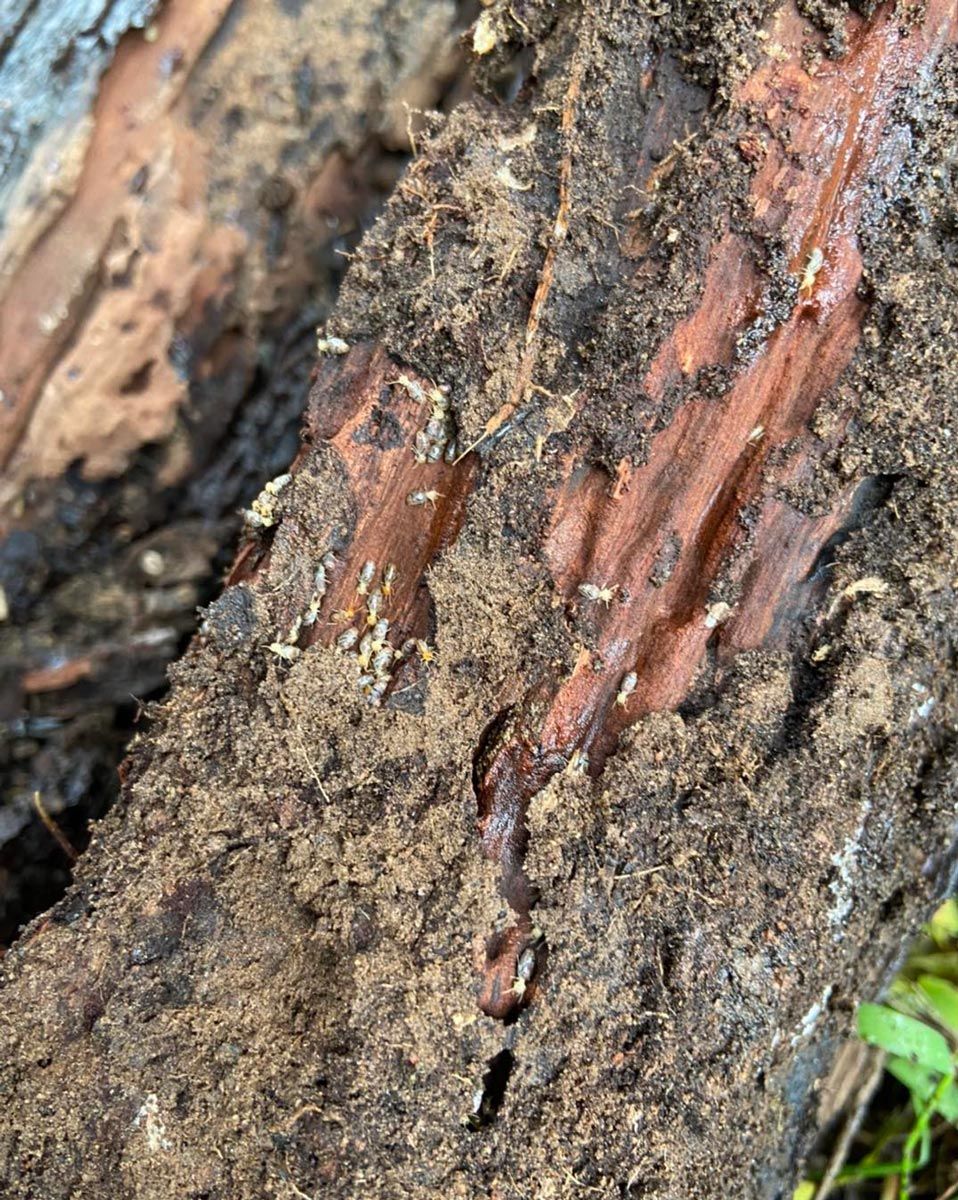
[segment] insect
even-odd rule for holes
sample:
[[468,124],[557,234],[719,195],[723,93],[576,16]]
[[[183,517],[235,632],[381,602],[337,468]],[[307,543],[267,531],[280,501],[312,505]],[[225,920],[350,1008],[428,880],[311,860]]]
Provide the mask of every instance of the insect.
[[380,704],[390,681],[388,676],[381,676],[374,679],[372,683],[363,687],[363,691],[366,698],[370,704],[376,705]]
[[247,525],[253,528],[268,528],[273,526],[276,522],[279,512],[278,498],[283,490],[292,480],[292,475],[287,473],[276,477],[266,483],[248,510],[244,510],[244,519]]
[[615,702],[617,706],[625,707],[635,690],[637,683],[637,676],[635,672],[629,672],[623,677]]
[[371,632],[372,644],[374,650],[380,650],[385,644],[388,633],[389,625],[389,621],[385,618],[381,618],[375,624]]
[[356,610],[350,606],[349,608],[336,610],[332,613],[331,620],[335,623],[347,623],[352,621],[356,614]]
[[346,630],[337,637],[336,644],[340,650],[347,651],[353,648],[357,644],[359,634],[355,628],[351,628]]
[[387,597],[392,594],[392,586],[395,582],[398,574],[396,566],[392,563],[388,563],[383,571],[381,589],[383,595]]
[[380,677],[388,672],[388,668],[393,658],[393,651],[391,647],[385,646],[374,655],[371,664],[371,668],[375,676]]
[[421,506],[428,503],[434,508],[437,499],[444,498],[436,491],[431,489],[424,491],[414,491],[408,494],[406,500],[407,504],[413,506]]
[[584,774],[588,771],[589,765],[589,756],[587,752],[581,749],[575,749],[572,754],[565,769],[567,774]]
[[521,953],[517,961],[516,976],[511,989],[518,999],[523,997],[536,972],[537,958],[535,948],[528,945]]
[[433,416],[427,423],[423,434],[417,435],[417,439],[421,436],[426,440],[427,444],[431,441],[443,439],[446,433],[445,420]]
[[319,336],[317,342],[317,352],[322,355],[343,355],[347,353],[349,349],[349,344],[341,338],[330,336],[331,337]]
[[422,663],[427,666],[436,660],[436,653],[434,648],[429,646],[427,642],[421,639],[416,639],[415,646],[419,653]]
[[726,621],[732,613],[733,610],[729,604],[723,601],[719,601],[708,608],[704,622],[706,628],[713,629],[717,627]]
[[808,256],[800,282],[799,293],[805,293],[810,294],[814,287],[816,278],[824,263],[824,252],[817,246],[812,248]]
[[311,598],[305,613],[302,618],[302,623],[309,627],[315,624],[318,619],[320,609],[324,593],[315,592]]
[[430,446],[426,456],[426,461],[431,464],[437,462],[442,458],[444,447],[443,443],[437,442],[433,442]]
[[415,439],[413,452],[416,460],[420,465],[426,463],[431,444],[429,439],[424,432],[418,432]]
[[368,596],[367,605],[367,624],[371,627],[375,626],[378,620],[383,599],[383,594],[381,590],[377,589]]
[[370,633],[366,633],[359,642],[358,651],[358,661],[361,668],[365,670],[369,667],[373,654],[372,638]]
[[285,639],[286,644],[294,644],[299,637],[303,621],[302,616],[297,616],[294,621]]
[[614,598],[617,586],[607,586],[601,587],[593,583],[586,582],[579,585],[578,592],[587,600],[595,602],[601,601],[607,606]]
[[286,473],[278,476],[266,483],[263,490],[273,497],[278,496],[292,480],[292,474]]
[[449,407],[449,389],[448,385],[442,385],[439,387],[430,390],[429,398],[432,404],[432,411],[431,415],[433,419],[444,420]]
[[406,375],[402,374],[396,379],[396,383],[400,386],[415,400],[420,403],[426,401],[426,395],[425,391],[420,384],[410,379]]
[[297,646],[276,642],[269,644],[268,649],[282,661],[290,663],[294,662],[301,657],[301,651]]
[[376,571],[376,564],[370,560],[365,562],[358,575],[357,593],[363,597],[368,594],[369,586],[373,579]]

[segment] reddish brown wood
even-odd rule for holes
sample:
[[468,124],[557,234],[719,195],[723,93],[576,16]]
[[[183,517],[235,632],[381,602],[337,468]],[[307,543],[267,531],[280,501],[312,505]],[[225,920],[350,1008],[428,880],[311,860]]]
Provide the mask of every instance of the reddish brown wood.
[[[572,675],[540,677],[485,750],[478,765],[478,814],[484,852],[502,866],[503,890],[520,919],[516,928],[491,936],[480,1003],[487,1013],[507,1017],[521,1001],[509,990],[518,953],[531,934],[533,897],[523,871],[525,805],[578,752],[597,774],[626,726],[650,711],[674,708],[688,696],[710,646],[720,669],[742,650],[775,643],[810,597],[810,573],[827,542],[849,521],[853,491],[824,516],[808,519],[777,498],[778,488],[806,477],[825,448],[807,430],[816,406],[845,370],[860,339],[864,304],[856,292],[862,273],[856,233],[866,187],[892,180],[899,164],[878,154],[881,130],[895,96],[921,62],[953,33],[953,6],[938,0],[906,38],[886,7],[854,25],[849,55],[810,76],[800,63],[806,26],[792,9],[783,9],[772,35],[782,50],[743,84],[735,102],[762,113],[770,134],[764,145],[747,144],[749,156],[765,155],[749,193],[755,234],[778,234],[790,248],[796,295],[791,312],[756,349],[744,353],[740,341],[768,306],[767,280],[754,260],[749,235],[728,228],[712,249],[698,304],[661,345],[649,369],[631,385],[662,405],[668,391],[706,367],[722,363],[732,374],[725,394],[695,396],[652,438],[649,460],[637,467],[622,463],[616,481],[590,462],[588,445],[574,448],[565,458],[562,483],[546,503],[550,516],[544,551],[557,591],[581,628],[583,646]],[[440,550],[455,540],[480,463],[474,452],[452,467],[416,465],[410,445],[428,415],[395,381],[400,371],[380,352],[364,346],[322,367],[312,399],[309,436],[329,442],[345,468],[357,514],[323,613],[355,604],[355,581],[364,561],[396,561],[402,577],[392,607],[398,638],[429,636],[429,597],[422,575]],[[577,589],[584,582],[613,586],[617,597],[609,604],[584,603]],[[410,507],[405,500],[411,490],[433,488],[442,496],[433,510]],[[638,686],[623,705],[615,701],[624,676],[635,671]],[[312,635],[331,643],[338,628],[326,623]],[[814,250],[822,251],[821,269],[805,274]],[[491,420],[487,434],[509,417],[514,405]],[[393,686],[405,687],[412,667],[405,665]],[[668,572],[655,572],[664,554],[671,559]],[[649,186],[656,167],[639,181]],[[716,602],[729,607],[708,616]]]

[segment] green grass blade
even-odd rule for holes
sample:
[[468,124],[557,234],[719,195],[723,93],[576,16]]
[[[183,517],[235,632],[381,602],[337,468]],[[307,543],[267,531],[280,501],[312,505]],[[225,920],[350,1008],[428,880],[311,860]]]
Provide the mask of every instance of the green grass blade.
[[[891,1057],[887,1060],[886,1067],[889,1072],[913,1093],[913,1097],[923,1104],[931,1100],[939,1086],[940,1079],[937,1074],[902,1058]],[[944,1088],[936,1104],[937,1112],[950,1123],[958,1125],[958,1088],[952,1078]]]

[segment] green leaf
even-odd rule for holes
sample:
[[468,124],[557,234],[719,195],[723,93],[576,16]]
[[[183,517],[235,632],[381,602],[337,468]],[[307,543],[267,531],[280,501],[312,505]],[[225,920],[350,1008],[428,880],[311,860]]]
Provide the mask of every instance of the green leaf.
[[937,1020],[952,1033],[958,1036],[958,987],[948,981],[933,975],[921,975],[918,980],[918,985],[929,1003],[929,1008]]
[[[924,1104],[930,1100],[939,1084],[939,1076],[935,1073],[900,1057],[890,1057],[886,1064],[887,1070],[913,1094],[913,1103]],[[936,1110],[948,1121],[953,1124],[958,1124],[958,1087],[953,1080],[947,1087],[936,1103]]]
[[953,1065],[947,1042],[941,1033],[915,1018],[899,1013],[883,1005],[864,1003],[858,1009],[858,1025],[859,1035],[870,1044],[945,1075],[951,1075]]
[[928,923],[927,930],[930,937],[942,948],[958,941],[958,901],[953,898],[941,905]]
[[921,1019],[927,1018],[929,1011],[929,1002],[927,996],[918,987],[917,983],[900,975],[895,978],[890,985],[887,994],[887,1006],[899,1012]]
[[792,1200],[813,1200],[817,1189],[817,1184],[807,1180],[800,1183],[795,1189],[793,1193]]
[[926,972],[958,982],[958,951],[940,951],[942,952],[916,954],[909,957],[907,965],[910,971],[919,972]]

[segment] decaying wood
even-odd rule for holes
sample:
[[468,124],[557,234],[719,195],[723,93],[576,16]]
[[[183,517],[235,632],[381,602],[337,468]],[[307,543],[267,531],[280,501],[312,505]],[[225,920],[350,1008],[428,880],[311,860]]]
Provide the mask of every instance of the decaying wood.
[[84,817],[101,815],[113,796],[117,746],[142,699],[164,685],[166,667],[196,627],[195,608],[215,593],[239,526],[238,514],[265,475],[284,469],[296,447],[303,393],[315,352],[316,328],[328,312],[349,251],[400,169],[409,131],[458,69],[451,5],[372,6],[254,3],[55,3],[21,6],[6,29],[0,83],[6,100],[0,149],[4,211],[0,256],[0,803],[7,813],[0,831],[0,942],[7,944],[21,921],[53,900],[41,889],[34,900],[29,878],[52,847],[31,806],[34,790],[85,845]]
[[[534,39],[537,70],[512,107],[460,109],[421,152],[355,260],[330,331],[350,347],[319,362],[292,476],[266,487],[224,591],[175,674],[173,693],[125,764],[122,802],[80,864],[73,892],[6,956],[4,1089],[29,1122],[0,1121],[12,1195],[122,1195],[553,1196],[786,1197],[816,1126],[816,1091],[859,999],[881,986],[906,934],[953,878],[956,690],[953,643],[956,470],[947,436],[955,399],[949,280],[944,156],[957,24],[953,4],[931,0],[920,13],[841,14],[844,52],[822,59],[820,34],[787,3],[752,31],[750,70],[729,50],[720,103],[678,77],[679,30],[630,5],[489,7],[478,49]],[[383,615],[393,655],[376,683],[359,640]],[[433,408],[449,407],[440,455],[423,452]],[[920,237],[906,220],[911,200],[927,217]],[[390,563],[397,579],[374,605]]]

